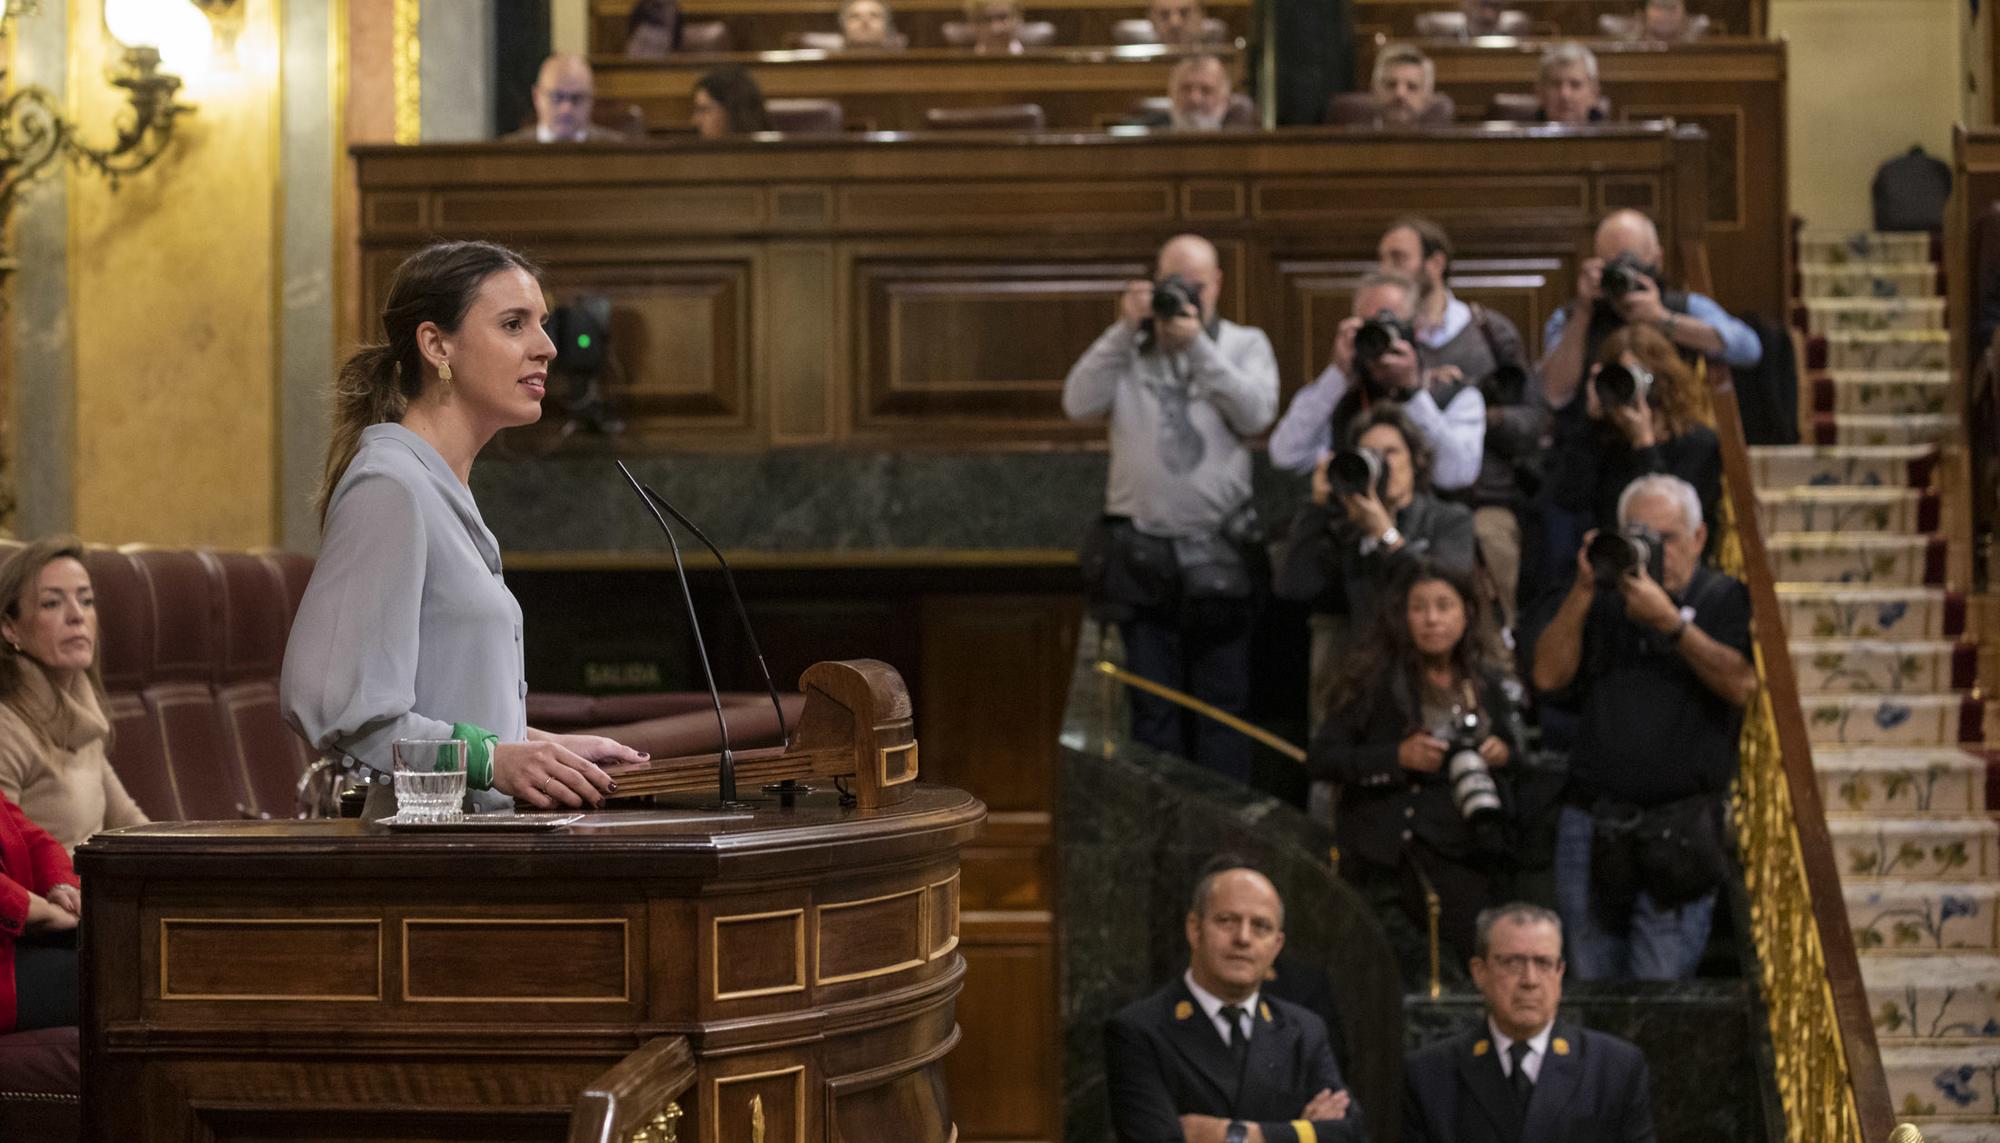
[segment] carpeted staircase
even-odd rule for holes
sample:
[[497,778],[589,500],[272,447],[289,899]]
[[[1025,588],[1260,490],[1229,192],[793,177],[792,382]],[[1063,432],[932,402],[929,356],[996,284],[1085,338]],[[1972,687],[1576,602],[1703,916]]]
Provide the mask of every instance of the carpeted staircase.
[[1944,589],[1946,548],[1934,486],[1937,446],[1951,435],[1949,348],[1928,236],[1921,235],[1806,236],[1799,244],[1799,274],[1813,420],[1801,428],[1808,445],[1751,450],[1759,503],[1848,907],[1896,1112],[1919,1125],[1930,1143],[2000,1142],[2000,832],[1986,810],[1983,703],[1975,695],[1978,654],[1966,637],[1966,602]]

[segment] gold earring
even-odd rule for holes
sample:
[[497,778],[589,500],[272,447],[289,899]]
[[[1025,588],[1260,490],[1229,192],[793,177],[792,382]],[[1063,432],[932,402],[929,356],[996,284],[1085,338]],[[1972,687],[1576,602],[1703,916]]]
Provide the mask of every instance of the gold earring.
[[447,384],[451,383],[452,379],[452,372],[448,361],[441,362],[438,368],[438,374],[441,381]]

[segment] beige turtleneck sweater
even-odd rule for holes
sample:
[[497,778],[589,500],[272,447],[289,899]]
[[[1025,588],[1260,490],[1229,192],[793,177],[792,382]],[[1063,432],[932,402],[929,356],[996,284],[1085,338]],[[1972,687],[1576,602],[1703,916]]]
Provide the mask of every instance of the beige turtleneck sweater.
[[13,705],[0,702],[0,792],[18,804],[29,817],[70,851],[97,831],[148,822],[148,817],[130,797],[110,765],[104,748],[109,726],[87,676],[73,673],[59,688],[35,662],[22,658],[24,689],[18,705],[38,716],[31,725]]

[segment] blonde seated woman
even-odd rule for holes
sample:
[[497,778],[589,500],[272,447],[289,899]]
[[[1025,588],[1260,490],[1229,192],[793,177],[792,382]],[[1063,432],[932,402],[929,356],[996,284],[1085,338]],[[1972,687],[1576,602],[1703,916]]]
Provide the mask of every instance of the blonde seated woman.
[[110,765],[106,751],[110,737],[98,672],[98,619],[82,544],[73,537],[57,536],[31,543],[0,566],[0,638],[0,791],[69,852],[99,830],[146,823],[149,818],[131,798]]

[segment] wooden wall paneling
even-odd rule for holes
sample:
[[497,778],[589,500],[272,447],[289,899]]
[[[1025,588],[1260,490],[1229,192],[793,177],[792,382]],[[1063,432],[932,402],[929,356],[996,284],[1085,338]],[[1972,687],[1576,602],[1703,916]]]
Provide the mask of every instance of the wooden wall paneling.
[[[753,1137],[757,1099],[768,1138],[825,1143],[835,1077],[854,1090],[934,1069],[958,1042],[953,1012],[966,970],[953,931],[960,848],[975,837],[985,809],[970,795],[931,783],[892,810],[844,810],[830,789],[785,809],[764,803],[746,817],[663,823],[639,812],[609,827],[533,837],[411,838],[349,821],[176,823],[94,842],[77,859],[94,887],[86,952],[85,1105],[89,1138],[367,1141],[559,1139],[577,1091],[665,1024],[687,1033],[698,1067],[694,1138],[733,1143]],[[947,1143],[941,1103],[877,1103],[854,1114],[885,1139]],[[710,929],[735,920],[733,936],[716,942]]]
[[[1535,36],[1600,37],[1600,16],[1630,16],[1642,5],[1629,0],[1510,0],[1507,8],[1526,12],[1535,25]],[[1452,5],[1435,0],[1357,0],[1352,6],[1356,44],[1376,35],[1407,39],[1414,37],[1417,17],[1424,12],[1452,9]],[[1697,10],[1711,19],[1710,34],[1759,37],[1765,33],[1767,0],[1705,0]]]
[[642,423],[650,436],[676,428],[694,428],[704,434],[747,435],[758,426],[758,387],[752,385],[754,283],[768,278],[755,247],[715,250],[683,246],[672,260],[652,258],[640,263],[573,261],[559,254],[548,261],[548,287],[557,305],[581,294],[606,294],[612,303],[611,364],[604,379],[606,395],[618,404],[626,421]]
[[[736,47],[743,50],[772,50],[786,47],[789,33],[838,31],[838,0],[687,0],[681,5],[684,18],[693,21],[720,20],[729,26]],[[1057,44],[1093,46],[1110,44],[1113,23],[1144,15],[1143,5],[1095,0],[1038,0],[1029,7],[1029,18],[1054,23]],[[893,6],[896,26],[912,47],[945,47],[942,27],[946,22],[963,20],[963,0],[899,0]],[[589,51],[615,56],[623,52],[632,0],[592,0]],[[1248,36],[1253,31],[1249,0],[1210,0],[1205,6],[1211,17],[1224,20],[1235,36]]]
[[764,258],[768,273],[760,282],[756,308],[759,354],[758,384],[769,394],[771,443],[782,446],[821,444],[834,439],[845,414],[848,363],[838,349],[854,341],[846,332],[852,317],[836,278],[834,248],[828,243],[789,243],[772,247]]
[[[598,100],[638,105],[652,133],[686,132],[694,82],[713,67],[734,63],[752,69],[767,98],[832,98],[841,102],[849,129],[908,131],[925,128],[924,112],[931,107],[968,107],[1031,102],[1043,106],[1050,127],[1098,129],[1130,118],[1141,100],[1166,94],[1169,74],[1187,49],[1151,48],[1123,49],[1032,49],[1019,56],[977,56],[963,49],[931,49],[863,56],[807,52],[748,52],[670,57],[660,61],[631,61],[618,56],[595,59]],[[1244,72],[1244,56],[1233,48],[1217,49],[1240,85]]]
[[1058,735],[1080,604],[1073,598],[1044,595],[931,595],[922,606],[925,664],[916,710],[951,713],[948,719],[934,715],[921,725],[928,780],[971,783],[989,807],[988,829],[963,855],[960,892],[961,946],[967,962],[967,986],[959,1001],[960,1023],[979,1034],[968,1038],[945,1064],[955,1113],[966,1140],[1054,1140],[1059,1137],[1061,1078],[1058,980],[1055,959],[1054,843],[1052,822]]
[[[771,50],[787,46],[787,37],[793,33],[837,31],[837,0],[687,0],[681,7],[687,20],[721,20],[730,28],[736,47],[745,50]],[[1059,45],[1101,45],[1110,43],[1114,22],[1143,14],[1141,5],[1090,0],[1038,0],[1029,6],[1029,18],[1054,23]],[[1529,13],[1538,36],[1598,37],[1601,15],[1630,16],[1639,5],[1630,0],[1512,0],[1508,7]],[[1356,40],[1380,34],[1395,38],[1413,37],[1418,14],[1453,7],[1438,0],[1359,0],[1351,7]],[[904,0],[894,5],[896,24],[914,47],[943,47],[942,24],[963,18],[959,0]],[[1699,7],[1710,19],[1711,35],[1764,35],[1767,0],[1710,0]],[[631,0],[596,0],[592,5],[589,45],[592,53],[622,54]],[[1211,0],[1205,6],[1210,16],[1227,22],[1232,35],[1249,38],[1256,32],[1247,0]]]
[[[1777,317],[1787,312],[1790,226],[1786,151],[1786,46],[1783,41],[1714,39],[1672,46],[1595,42],[1604,92],[1612,101],[1614,118],[1623,121],[1670,119],[1702,127],[1709,135],[1708,159],[1710,255],[1717,298],[1728,308]],[[1493,94],[1532,91],[1539,55],[1549,44],[1524,41],[1486,47],[1451,41],[1419,41],[1437,65],[1437,87],[1452,94],[1462,121],[1481,120]],[[1359,74],[1367,74],[1376,45],[1362,47]]]
[[[1658,127],[1615,126],[1575,132],[1472,130],[1417,134],[1298,131],[1063,140],[1009,136],[926,136],[577,148],[553,165],[544,150],[498,145],[360,150],[362,195],[479,206],[440,212],[472,227],[459,233],[516,242],[547,263],[559,292],[602,288],[620,297],[627,340],[672,347],[623,403],[633,444],[703,450],[794,444],[987,448],[1059,444],[1096,448],[1101,436],[1060,416],[1060,378],[1111,318],[1118,281],[1145,274],[1160,241],[1190,228],[1216,240],[1225,268],[1222,313],[1271,333],[1287,388],[1305,383],[1323,362],[1340,301],[1315,284],[1310,310],[1300,307],[1294,280],[1323,275],[1319,262],[1370,259],[1380,230],[1402,214],[1424,213],[1449,228],[1466,260],[1538,260],[1526,274],[1587,255],[1596,218],[1614,205],[1672,212],[1685,142]],[[364,306],[376,307],[394,263],[423,239],[400,225],[364,235]],[[1565,287],[1540,279],[1478,286],[1541,317]],[[693,202],[750,204],[693,215],[631,208],[657,189]]]

